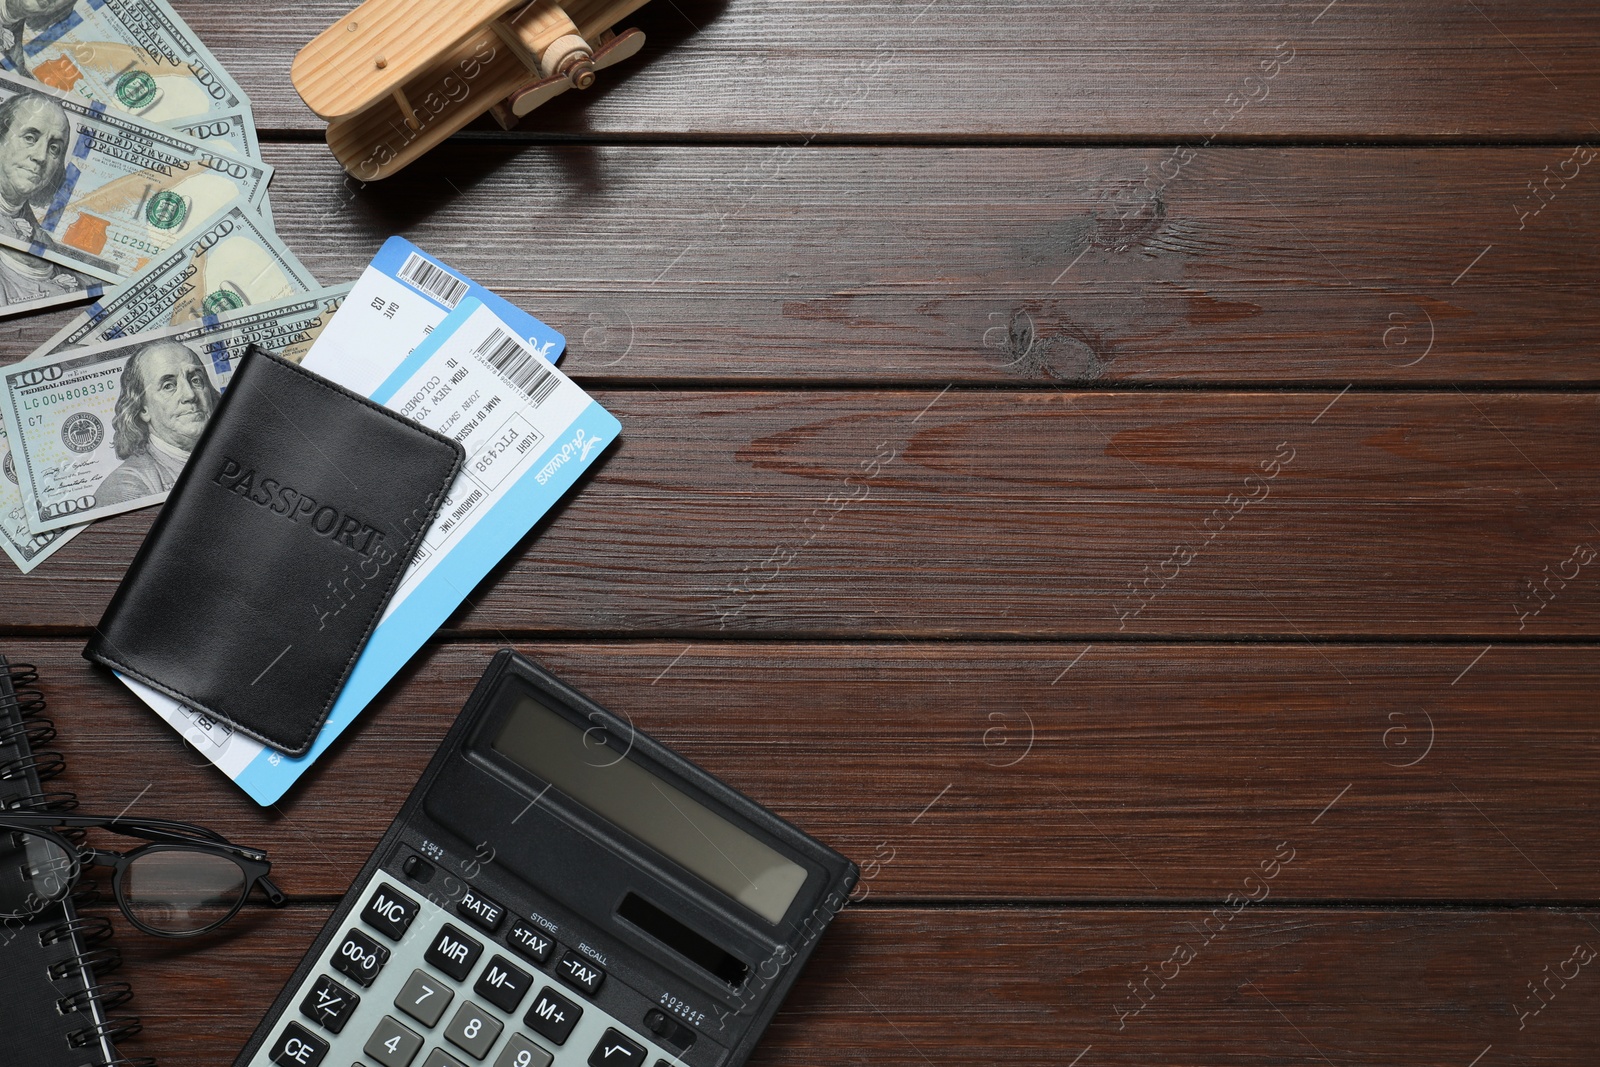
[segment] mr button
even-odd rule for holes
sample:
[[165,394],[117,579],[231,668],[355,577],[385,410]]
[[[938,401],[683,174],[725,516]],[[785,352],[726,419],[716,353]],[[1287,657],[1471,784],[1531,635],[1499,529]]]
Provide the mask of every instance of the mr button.
[[418,912],[418,904],[387,883],[380,883],[363,912],[362,919],[366,924],[382,933],[391,940],[400,941]]
[[482,952],[482,944],[469,937],[453,925],[445,923],[425,954],[425,960],[457,981],[464,981]]

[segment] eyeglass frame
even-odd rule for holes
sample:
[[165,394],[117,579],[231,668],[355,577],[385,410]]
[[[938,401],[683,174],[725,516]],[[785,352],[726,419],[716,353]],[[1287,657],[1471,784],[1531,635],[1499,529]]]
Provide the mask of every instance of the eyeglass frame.
[[[85,866],[113,867],[113,895],[120,910],[136,928],[152,935],[169,938],[187,938],[209,934],[233,919],[258,885],[274,907],[283,907],[289,898],[269,879],[271,863],[264,851],[232,843],[218,833],[193,824],[161,819],[143,819],[11,810],[0,810],[0,832],[18,832],[54,839],[73,859],[72,870],[58,895],[41,902],[40,910],[67,897],[82,877]],[[222,918],[197,931],[176,932],[152,927],[136,916],[127,901],[123,887],[123,874],[140,855],[156,851],[183,851],[189,850],[223,856],[233,861],[247,877],[244,887],[232,909]],[[143,839],[148,843],[125,853],[79,844],[60,832],[61,828],[103,829],[126,836]],[[0,917],[0,922],[31,918],[34,912]]]

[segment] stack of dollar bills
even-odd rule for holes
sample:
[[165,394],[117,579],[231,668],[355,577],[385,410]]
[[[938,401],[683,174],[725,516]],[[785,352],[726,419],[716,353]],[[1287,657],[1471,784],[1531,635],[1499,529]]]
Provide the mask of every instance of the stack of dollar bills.
[[267,195],[273,169],[262,160],[250,103],[240,87],[165,0],[0,0],[0,317],[88,301],[84,311],[33,354],[0,372],[0,547],[27,573],[93,520],[163,500],[244,348],[253,342],[295,358],[307,350],[350,287],[324,288],[275,234]]

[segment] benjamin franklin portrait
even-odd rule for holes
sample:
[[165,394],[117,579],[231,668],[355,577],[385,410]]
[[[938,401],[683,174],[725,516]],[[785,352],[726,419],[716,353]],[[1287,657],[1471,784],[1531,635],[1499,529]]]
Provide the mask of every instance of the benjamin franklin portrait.
[[113,420],[113,448],[122,463],[109,474],[96,492],[96,506],[114,505],[170,490],[186,462],[220,396],[206,373],[199,354],[174,341],[155,341],[138,350],[125,365]]
[[[39,226],[36,211],[47,206],[63,182],[72,126],[59,102],[43,94],[23,93],[0,103],[0,224],[19,240],[52,248],[56,242]],[[95,282],[91,278],[9,247],[0,251],[0,305],[9,306],[82,291]]]

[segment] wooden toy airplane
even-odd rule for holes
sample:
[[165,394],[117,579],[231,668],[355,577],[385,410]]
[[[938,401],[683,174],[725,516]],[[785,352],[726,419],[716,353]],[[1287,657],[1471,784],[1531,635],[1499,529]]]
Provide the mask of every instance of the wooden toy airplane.
[[304,47],[294,59],[290,78],[304,102],[328,123],[327,142],[346,172],[366,182],[391,176],[474,119],[488,111],[507,129],[534,109],[572,87],[589,88],[598,71],[637,54],[645,37],[637,28],[616,32],[612,27],[644,5],[648,0],[499,0],[366,0]]

